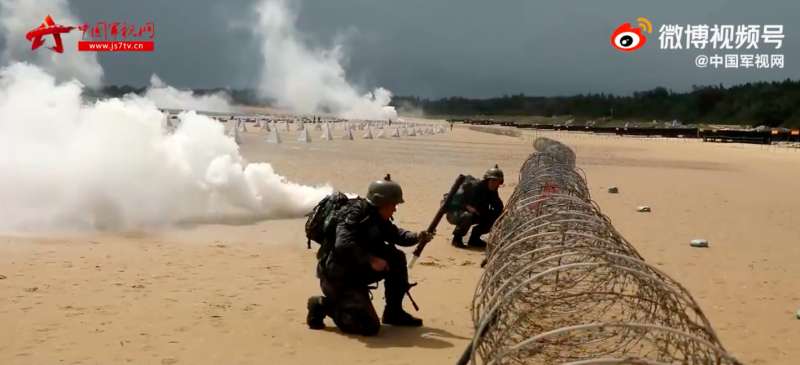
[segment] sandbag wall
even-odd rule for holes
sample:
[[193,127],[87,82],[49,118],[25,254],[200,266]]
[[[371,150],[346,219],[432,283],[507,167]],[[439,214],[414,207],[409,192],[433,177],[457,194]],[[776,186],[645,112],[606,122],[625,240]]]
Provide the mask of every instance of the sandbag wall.
[[486,267],[474,295],[472,313],[475,330],[471,360],[471,364],[539,364],[544,365],[635,364],[732,365],[741,363],[728,354],[697,303],[681,285],[660,270],[646,263],[633,246],[620,235],[590,196],[585,177],[575,166],[576,154],[568,147],[552,139],[540,138],[533,143],[536,150],[521,168],[519,182],[503,213],[490,233]]

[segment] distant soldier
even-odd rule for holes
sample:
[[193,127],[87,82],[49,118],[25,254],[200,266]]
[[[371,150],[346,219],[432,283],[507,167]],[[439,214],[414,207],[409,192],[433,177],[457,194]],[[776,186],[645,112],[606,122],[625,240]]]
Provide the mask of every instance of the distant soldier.
[[[402,310],[402,302],[410,287],[405,254],[394,245],[408,247],[432,240],[433,234],[426,232],[412,233],[396,227],[391,221],[398,204],[404,203],[402,188],[387,175],[383,180],[375,181],[370,185],[365,199],[353,199],[334,215],[336,220],[335,237],[332,244],[321,245],[317,273],[324,296],[314,296],[308,299],[308,310],[307,323],[310,329],[325,329],[324,319],[329,316],[342,332],[366,336],[375,336],[379,331],[381,323],[398,326],[422,326],[423,321]],[[384,280],[386,307],[380,320],[371,302],[370,284]]]
[[494,223],[498,219],[504,208],[503,202],[499,195],[498,190],[504,183],[504,175],[497,165],[484,173],[482,180],[472,179],[464,182],[453,201],[453,205],[448,210],[446,217],[448,222],[456,226],[453,232],[452,246],[459,248],[464,248],[463,238],[474,224],[467,245],[474,247],[486,247],[486,242],[481,239],[482,235],[490,231]]

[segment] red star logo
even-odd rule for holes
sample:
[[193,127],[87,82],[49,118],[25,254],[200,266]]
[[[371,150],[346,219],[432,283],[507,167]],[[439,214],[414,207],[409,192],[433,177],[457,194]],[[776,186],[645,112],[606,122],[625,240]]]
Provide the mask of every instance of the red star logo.
[[37,28],[32,30],[26,34],[26,39],[32,42],[31,50],[35,50],[42,46],[45,42],[42,38],[48,35],[52,35],[55,42],[55,47],[46,47],[59,54],[64,52],[61,34],[69,33],[75,27],[59,25],[54,22],[50,15],[47,15],[43,23]]

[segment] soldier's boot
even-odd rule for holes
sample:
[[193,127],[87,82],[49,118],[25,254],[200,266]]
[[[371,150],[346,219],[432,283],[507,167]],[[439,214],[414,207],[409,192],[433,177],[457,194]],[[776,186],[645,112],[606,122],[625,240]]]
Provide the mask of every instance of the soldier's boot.
[[452,246],[458,248],[464,248],[466,247],[463,242],[463,236],[454,236],[451,243]]
[[327,312],[324,304],[325,296],[313,296],[308,299],[307,308],[308,312],[306,321],[309,328],[315,330],[320,330],[326,328],[324,321]]
[[487,245],[487,243],[479,237],[482,236],[473,231],[468,241],[467,245],[472,247],[481,248],[485,248]]
[[423,325],[423,320],[413,316],[404,310],[401,305],[387,305],[383,313],[382,322],[387,325],[411,327],[419,327]]
[[488,244],[483,240],[481,238],[481,236],[487,233],[489,233],[492,227],[492,224],[480,223],[472,228],[472,231],[469,239],[467,245],[471,247],[481,248],[485,248]]
[[451,245],[457,248],[464,248],[466,247],[463,242],[463,237],[469,232],[470,226],[464,222],[459,222],[453,231],[453,239]]
[[386,289],[385,293],[386,305],[382,317],[382,323],[389,325],[411,327],[420,327],[423,323],[422,319],[415,317],[403,310],[402,305],[403,301],[410,286],[407,280],[407,274],[401,276],[398,272],[398,277],[388,278],[384,281]]

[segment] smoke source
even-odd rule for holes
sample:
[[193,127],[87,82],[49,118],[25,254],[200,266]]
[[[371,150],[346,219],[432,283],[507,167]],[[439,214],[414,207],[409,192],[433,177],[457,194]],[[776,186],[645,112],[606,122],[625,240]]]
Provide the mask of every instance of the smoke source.
[[277,175],[269,164],[247,164],[239,154],[237,143],[224,135],[223,124],[191,112],[179,115],[181,123],[173,133],[165,133],[163,116],[150,99],[133,97],[100,101],[93,105],[82,105],[82,86],[76,82],[58,83],[54,77],[34,65],[16,63],[0,70],[0,171],[5,171],[0,184],[0,233],[51,233],[67,231],[125,230],[195,221],[213,222],[238,217],[250,220],[302,216],[333,189],[329,186],[315,187],[294,184]]
[[5,48],[0,56],[1,66],[9,65],[14,62],[30,62],[43,68],[60,80],[69,80],[76,79],[88,86],[95,87],[100,86],[103,78],[103,70],[98,61],[95,53],[87,52],[78,52],[75,46],[80,39],[82,32],[76,29],[67,34],[61,34],[64,45],[64,54],[59,54],[43,48],[55,46],[52,37],[44,37],[45,45],[35,51],[31,51],[31,43],[24,38],[28,32],[43,23],[45,16],[49,14],[57,24],[68,26],[76,26],[82,23],[70,11],[66,0],[0,0],[0,31],[5,41]]
[[158,108],[178,110],[191,110],[205,112],[209,112],[230,113],[237,112],[238,108],[233,107],[230,103],[228,96],[222,92],[208,95],[196,95],[191,91],[179,90],[164,83],[157,75],[153,74],[150,80],[150,85],[145,94],[144,97],[153,101]]
[[387,89],[379,88],[370,93],[363,94],[348,82],[341,61],[343,56],[341,44],[328,49],[314,49],[301,41],[302,37],[296,26],[297,14],[290,9],[285,0],[265,0],[257,4],[256,9],[259,16],[258,26],[252,29],[260,42],[263,59],[263,66],[259,88],[262,96],[278,101],[280,107],[290,108],[296,112],[307,114],[328,110],[341,118],[376,119],[395,119],[398,113],[389,104],[392,94]]

